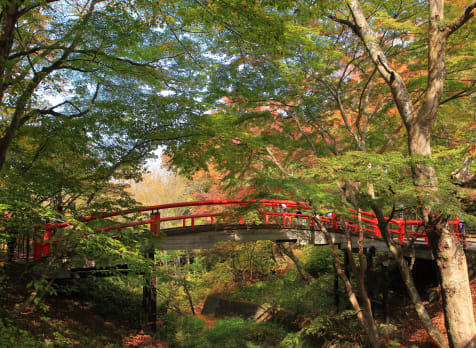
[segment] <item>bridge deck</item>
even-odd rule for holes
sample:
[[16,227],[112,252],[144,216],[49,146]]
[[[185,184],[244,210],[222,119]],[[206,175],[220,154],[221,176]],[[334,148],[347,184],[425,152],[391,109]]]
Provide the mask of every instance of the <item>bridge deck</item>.
[[[318,228],[318,224],[312,208],[305,202],[298,202],[286,200],[256,200],[226,199],[205,201],[172,203],[104,213],[99,215],[85,217],[78,220],[87,223],[94,220],[102,220],[104,227],[96,228],[94,233],[104,233],[108,231],[115,231],[119,237],[122,230],[148,224],[153,235],[165,234],[168,238],[157,241],[157,248],[167,250],[173,250],[211,248],[218,241],[254,241],[258,240],[295,241],[300,244],[324,245],[328,243],[326,236]],[[345,239],[342,229],[350,229],[353,241],[357,246],[357,232],[359,228],[359,218],[365,235],[364,247],[373,247],[383,252],[388,249],[382,239],[377,219],[374,213],[349,209],[346,213],[339,217],[334,213],[330,212],[318,219],[328,227],[332,241],[337,244],[343,243]],[[415,238],[411,248],[413,253],[418,252],[418,257],[430,258],[431,254],[422,220],[410,220],[402,218],[386,218],[390,234],[400,243],[408,243]],[[72,222],[65,221],[57,224],[48,223],[36,234],[44,233],[42,238],[34,237],[34,261],[49,255],[53,236],[58,229],[72,227]],[[456,217],[447,223],[449,230],[461,239],[464,225],[462,220]],[[246,224],[241,214],[248,210],[254,211],[261,222],[255,225]],[[187,207],[196,210],[193,214],[174,216],[170,209]],[[143,219],[134,221],[122,219],[131,214]],[[468,252],[474,252],[474,242],[469,240]],[[166,228],[169,223],[180,224],[182,221],[182,227]],[[227,221],[227,225],[217,223]]]
[[[261,240],[284,241],[296,242],[300,245],[325,245],[329,244],[325,234],[316,227],[295,225],[288,226],[276,224],[268,224],[256,225],[240,224],[226,225],[216,224],[214,225],[202,225],[191,227],[186,227],[163,229],[160,231],[167,236],[157,241],[156,246],[158,249],[165,250],[207,249],[213,247],[215,243],[226,241],[254,241]],[[421,238],[414,241],[411,248],[407,248],[406,253],[417,258],[429,259],[433,258],[431,251],[425,240]],[[374,247],[378,251],[386,252],[388,249],[384,240],[373,235],[366,234],[364,241],[364,248]],[[340,229],[327,228],[334,244],[341,244],[345,242],[345,237],[344,232]],[[467,251],[471,253],[476,253],[476,245],[473,238],[469,237]],[[351,235],[353,245],[358,246],[358,236],[354,234]]]

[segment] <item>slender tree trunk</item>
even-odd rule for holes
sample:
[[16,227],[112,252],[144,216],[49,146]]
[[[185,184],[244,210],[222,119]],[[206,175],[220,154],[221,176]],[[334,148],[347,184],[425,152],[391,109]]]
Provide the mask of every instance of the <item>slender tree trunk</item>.
[[451,34],[473,17],[476,6],[476,0],[472,1],[464,10],[462,14],[449,23],[445,23],[444,0],[430,0],[428,16],[428,75],[427,86],[421,107],[416,111],[405,83],[399,73],[391,65],[378,42],[379,38],[371,28],[365,16],[359,0],[346,0],[354,21],[333,17],[334,20],[350,27],[363,43],[380,74],[389,86],[403,123],[407,129],[409,151],[413,161],[412,170],[414,183],[421,198],[422,214],[440,272],[446,323],[450,346],[459,348],[472,345],[476,337],[476,330],[467,271],[466,259],[461,251],[462,247],[442,223],[438,222],[439,227],[435,228],[435,221],[441,220],[439,212],[432,212],[430,200],[434,203],[438,198],[438,184],[435,168],[422,159],[431,159],[431,145],[430,147],[432,125],[437,113],[446,77],[445,58],[446,41]]
[[144,276],[146,277],[144,286],[143,287],[143,311],[145,323],[145,326],[151,330],[152,332],[156,332],[157,328],[156,324],[157,322],[157,295],[156,284],[155,261],[155,253],[153,247],[152,249],[145,252],[145,257],[149,259],[154,263],[152,269]]
[[291,246],[289,246],[289,249],[284,246],[282,242],[276,242],[276,244],[280,250],[292,260],[295,265],[297,270],[303,280],[310,284],[313,280],[311,276],[305,271],[300,262],[293,252]]
[[186,294],[187,298],[188,299],[192,314],[194,316],[196,315],[195,311],[191,294],[188,287],[187,281],[184,275],[184,278],[182,284]]
[[[339,277],[341,278],[343,282],[350,301],[358,319],[366,333],[370,342],[371,346],[376,348],[380,347],[379,339],[377,330],[370,307],[370,302],[366,294],[365,285],[363,279],[360,279],[360,273],[356,273],[356,267],[352,257],[350,261],[352,267],[359,279],[359,289],[361,297],[364,298],[363,303],[363,308],[362,308],[350,282],[349,278],[345,273],[340,264],[340,260],[336,248],[328,231],[318,216],[314,216],[313,218],[319,228],[325,235],[328,241],[334,262],[334,266]],[[352,252],[352,247],[349,234],[346,231],[347,248],[344,252],[349,252],[349,245]],[[365,271],[365,265],[360,265],[364,267],[364,273]]]
[[434,343],[440,347],[448,347],[448,340],[435,325],[431,319],[422,301],[414,282],[414,280],[407,262],[404,257],[402,247],[391,240],[388,230],[388,225],[384,217],[382,210],[373,203],[372,207],[378,219],[378,226],[391,253],[396,262],[403,281],[407,289],[407,291],[419,318],[422,322],[427,332]]
[[[367,291],[365,283],[366,263],[366,258],[364,254],[363,245],[364,238],[362,224],[360,208],[358,210],[359,239],[359,250],[358,254],[360,267],[359,272],[357,276],[359,287],[359,292],[364,310],[364,316],[368,330],[371,342],[375,342],[376,346],[378,346],[378,333],[372,311],[371,302],[369,297]],[[346,228],[346,236],[349,241],[350,239],[350,233]],[[341,225],[345,227],[345,224]]]

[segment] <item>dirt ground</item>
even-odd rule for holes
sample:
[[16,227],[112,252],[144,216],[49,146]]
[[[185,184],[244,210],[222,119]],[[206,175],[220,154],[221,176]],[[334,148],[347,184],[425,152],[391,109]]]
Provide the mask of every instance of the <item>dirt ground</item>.
[[[397,324],[398,330],[395,335],[399,343],[399,347],[404,347],[433,348],[437,346],[432,342],[423,327],[415,312],[411,306],[407,306],[406,308],[402,308],[399,316],[397,320],[399,323]],[[444,322],[444,317],[441,299],[439,301],[432,303],[425,302],[425,306],[427,309],[431,318],[440,331],[441,330],[446,335],[446,330]],[[473,302],[473,311],[476,318],[476,279],[471,282],[471,287]]]

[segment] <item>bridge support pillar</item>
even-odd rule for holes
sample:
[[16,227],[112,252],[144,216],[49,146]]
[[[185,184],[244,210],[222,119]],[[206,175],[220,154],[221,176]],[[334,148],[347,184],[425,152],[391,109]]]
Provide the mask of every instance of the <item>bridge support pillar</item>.
[[153,267],[150,272],[145,274],[145,283],[143,287],[143,320],[145,323],[145,328],[149,329],[155,333],[157,329],[157,294],[156,285],[155,262],[155,250],[152,246],[150,249],[145,251],[145,257],[153,261]]
[[344,249],[343,248],[344,254],[344,271],[346,276],[349,280],[351,279],[350,270],[350,263],[349,256],[346,250]]
[[[145,279],[145,283],[143,287],[143,320],[145,323],[145,328],[149,329],[155,334],[157,330],[157,297],[155,265],[155,248],[153,244],[145,246],[144,257],[152,262],[152,269],[144,275]],[[151,233],[158,236],[160,229],[160,211],[155,211],[151,213],[152,222],[150,225]]]
[[335,299],[336,312],[339,313],[339,278],[335,264],[333,262],[334,274],[334,301]]
[[383,307],[385,322],[388,323],[389,321],[389,313],[388,292],[390,280],[388,268],[389,266],[389,259],[388,254],[385,254],[385,257],[381,264],[382,268],[383,277],[382,296]]

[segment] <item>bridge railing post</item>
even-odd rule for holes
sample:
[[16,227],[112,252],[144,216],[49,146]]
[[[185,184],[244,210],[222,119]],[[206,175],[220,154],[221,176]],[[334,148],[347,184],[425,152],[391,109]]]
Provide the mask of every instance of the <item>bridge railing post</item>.
[[374,226],[373,225],[374,229],[374,235],[377,237],[381,237],[381,232],[378,226],[378,222],[377,219],[373,219],[375,220],[372,222]]
[[332,228],[335,230],[337,230],[338,227],[337,216],[335,213],[332,213]]
[[34,229],[33,242],[33,257],[34,261],[37,261],[41,259],[42,255],[42,242],[40,242],[39,229],[39,228],[37,225]]
[[50,244],[52,233],[51,224],[47,224],[46,227],[46,229],[43,235],[41,246],[41,255],[42,257],[46,256],[50,254],[51,246],[51,242]]
[[460,235],[459,226],[460,220],[457,216],[454,220],[454,232],[456,235],[459,241],[461,239]]
[[399,243],[404,243],[405,235],[405,221],[402,219],[398,219],[398,237]]
[[160,211],[156,211],[151,213],[151,219],[152,221],[150,225],[151,231],[153,234],[158,235],[160,232]]

